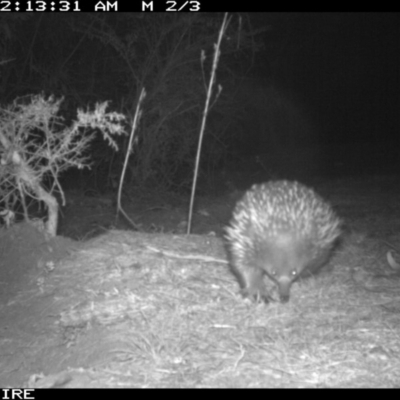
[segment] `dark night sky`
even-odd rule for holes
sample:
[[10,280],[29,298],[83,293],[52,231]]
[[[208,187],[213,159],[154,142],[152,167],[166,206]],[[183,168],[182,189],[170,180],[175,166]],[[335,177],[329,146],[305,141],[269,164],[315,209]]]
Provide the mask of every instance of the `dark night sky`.
[[[384,163],[386,169],[396,172],[399,167],[398,154],[400,138],[400,13],[278,13],[253,16],[257,25],[267,24],[271,26],[271,30],[265,34],[266,42],[272,42],[276,53],[268,48],[263,54],[259,54],[254,72],[255,76],[262,77],[266,71],[287,90],[298,95],[302,104],[308,106],[318,127],[319,140],[329,148],[334,158],[345,154],[346,162],[353,158],[354,169],[360,172],[369,167],[378,172]],[[276,64],[271,66],[271,55],[279,54],[280,50],[281,55]]]
[[336,131],[337,139],[342,140],[348,138],[351,129],[351,138],[358,140],[372,139],[376,136],[398,136],[400,103],[400,67],[399,63],[400,51],[400,13],[312,13],[310,14],[297,14],[291,22],[290,31],[297,51],[288,62],[287,70],[293,69],[289,84],[302,93],[318,107],[320,113],[334,126],[345,126],[346,129]]

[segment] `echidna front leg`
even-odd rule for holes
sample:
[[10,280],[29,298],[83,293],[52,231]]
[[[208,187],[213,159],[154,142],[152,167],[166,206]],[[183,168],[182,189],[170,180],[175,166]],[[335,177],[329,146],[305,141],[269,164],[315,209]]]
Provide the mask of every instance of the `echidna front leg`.
[[242,271],[242,288],[241,292],[243,296],[248,297],[258,302],[263,301],[267,303],[272,299],[267,290],[263,278],[263,271],[258,269],[251,268],[246,270],[247,271]]

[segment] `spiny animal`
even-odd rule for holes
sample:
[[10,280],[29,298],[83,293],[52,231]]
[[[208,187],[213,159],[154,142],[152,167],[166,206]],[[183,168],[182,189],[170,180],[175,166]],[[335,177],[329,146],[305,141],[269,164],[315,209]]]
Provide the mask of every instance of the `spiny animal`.
[[335,243],[341,232],[341,221],[335,214],[330,205],[311,189],[297,182],[281,180],[254,185],[237,203],[229,225],[225,229],[231,268],[233,273],[237,276],[242,288],[242,294],[258,300],[269,301],[270,297],[262,277],[266,275],[277,284],[280,298],[283,303],[289,300],[291,284],[299,277],[315,271],[327,262]]

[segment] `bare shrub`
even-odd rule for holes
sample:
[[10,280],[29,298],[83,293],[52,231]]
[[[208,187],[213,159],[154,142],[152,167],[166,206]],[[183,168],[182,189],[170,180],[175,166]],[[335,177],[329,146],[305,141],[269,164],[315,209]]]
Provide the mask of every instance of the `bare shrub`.
[[[119,78],[114,82],[116,87],[121,87],[124,94],[122,102],[123,112],[132,120],[140,91],[145,86],[147,95],[143,105],[143,114],[135,143],[135,156],[131,159],[129,167],[129,182],[141,185],[149,182],[169,188],[190,188],[203,106],[205,100],[211,67],[214,42],[220,28],[221,14],[188,15],[174,15],[166,13],[159,13],[147,18],[141,14],[121,14],[112,18],[94,15],[87,19],[78,19],[73,28],[92,39],[96,39],[112,50],[116,60],[115,68],[119,68]],[[234,85],[236,73],[252,60],[249,56],[255,49],[254,32],[250,32],[249,26],[236,18],[227,31],[227,39],[222,42],[222,55],[217,82],[222,85]],[[226,150],[227,120],[218,116],[231,99],[222,96],[215,105],[214,97],[210,100],[217,117],[210,116],[210,123],[207,127],[202,167],[209,163],[216,165],[225,155]],[[206,54],[207,58],[201,59],[202,51]]]
[[113,136],[124,133],[122,123],[124,119],[124,115],[113,112],[106,112],[107,103],[97,104],[93,111],[78,110],[77,120],[66,126],[58,113],[62,99],[46,98],[42,95],[36,95],[17,99],[8,107],[0,110],[0,203],[8,210],[15,208],[18,203],[22,203],[24,210],[24,219],[29,220],[26,204],[26,198],[32,198],[44,202],[48,210],[48,217],[45,228],[50,237],[56,235],[58,219],[58,203],[54,195],[55,190],[59,192],[63,203],[65,203],[64,194],[58,178],[62,172],[74,167],[80,169],[90,166],[89,146],[99,132],[103,138],[115,151],[119,149]]

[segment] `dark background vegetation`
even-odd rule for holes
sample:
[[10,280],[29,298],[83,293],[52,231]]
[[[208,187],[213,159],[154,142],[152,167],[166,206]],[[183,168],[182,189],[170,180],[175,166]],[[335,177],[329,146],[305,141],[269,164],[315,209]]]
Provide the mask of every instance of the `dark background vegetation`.
[[[223,42],[216,83],[222,87],[220,95],[214,92],[212,110],[208,117],[202,154],[199,191],[205,193],[226,188],[228,181],[245,188],[255,181],[280,178],[299,179],[307,182],[314,178],[397,172],[399,140],[399,59],[400,19],[398,13],[244,13],[230,15],[231,20]],[[127,179],[127,188],[147,187],[184,192],[190,188],[200,125],[211,68],[214,47],[223,17],[222,13],[180,14],[159,13],[81,14],[9,14],[0,16],[0,100],[4,105],[23,95],[41,93],[64,96],[63,111],[67,123],[78,109],[105,100],[111,100],[111,107],[132,119],[141,88],[145,87],[147,93]],[[120,175],[127,142],[127,137],[117,154],[101,141],[94,143],[92,149],[93,166],[90,171],[68,173],[64,178],[64,185],[103,192],[114,189]]]

